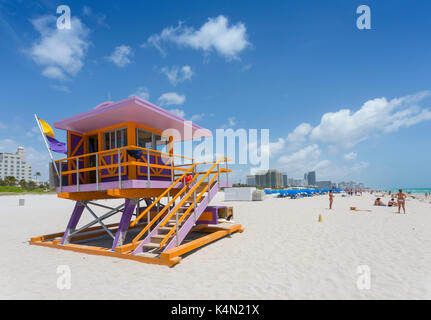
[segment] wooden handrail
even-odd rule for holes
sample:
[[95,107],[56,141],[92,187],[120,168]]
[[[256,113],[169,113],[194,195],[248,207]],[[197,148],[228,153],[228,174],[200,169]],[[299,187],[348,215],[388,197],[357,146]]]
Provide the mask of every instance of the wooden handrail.
[[106,150],[104,150],[92,153],[83,154],[65,158],[57,160],[55,160],[55,162],[59,162],[66,161],[75,160],[83,157],[92,156],[99,154],[99,156],[106,153],[109,155],[109,153],[113,153],[119,150],[121,150],[132,149],[130,148],[141,150],[148,151],[151,153],[159,154],[157,155],[168,157],[166,158],[175,157],[180,158],[188,160],[195,160],[192,158],[186,157],[178,155],[172,154],[157,150],[131,145],[127,146],[126,146],[118,148]]
[[207,172],[200,180],[200,181],[195,184],[190,190],[183,198],[180,202],[162,222],[160,225],[162,228],[167,222],[176,212],[184,203],[188,198],[198,187],[205,179],[219,162],[226,159],[228,159],[224,157],[220,157]]
[[[231,172],[233,171],[230,169],[220,168],[220,173]],[[200,173],[202,174],[208,172],[206,171],[200,171],[195,173]],[[216,171],[212,171],[209,173],[218,173],[217,169]],[[174,174],[177,175],[182,175],[180,174]],[[180,170],[182,169],[178,169],[176,170]]]
[[[132,241],[132,243],[136,243],[141,237],[163,214],[175,201],[182,193],[183,191],[187,189],[187,185],[182,188],[160,212],[153,218],[149,224],[147,224]],[[190,182],[191,183],[200,175],[196,175]],[[131,227],[135,225],[136,218],[131,224]]]
[[[178,183],[184,178],[184,176],[190,172],[190,170],[192,170],[196,164],[188,168],[183,174],[183,175],[173,182],[156,200],[152,202],[150,206],[149,206],[134,220],[130,223],[131,228],[132,227],[135,226],[140,219],[142,219],[143,216],[158,202]],[[169,206],[165,206],[165,208],[167,207]]]
[[[149,224],[146,225],[132,241],[132,243],[136,243],[154,223],[158,220],[177,198],[183,194],[183,192],[187,190],[187,185],[182,188],[160,212],[153,218]],[[160,225],[162,228],[166,223],[172,216],[184,203],[194,191],[211,172],[207,172],[196,185],[192,187],[186,194],[179,204],[174,207],[170,214],[166,217],[164,219]],[[199,163],[195,163],[179,178],[175,181],[181,180],[192,168],[200,164]],[[212,171],[215,166],[222,160],[229,160],[225,157],[220,157],[222,158],[218,159],[208,171]],[[200,173],[197,173],[188,184],[191,185],[200,175]],[[134,226],[137,222],[136,218],[129,226]]]
[[[218,171],[210,181],[209,185],[205,186],[196,199],[196,203],[198,203],[201,198],[212,184],[217,176],[218,176]],[[195,202],[193,202],[187,209],[183,214],[181,218],[177,221],[179,226],[182,222],[190,212],[192,208],[193,209],[196,210],[196,208],[194,208]],[[164,247],[162,246],[168,241],[170,237],[176,230],[176,229],[174,225],[171,229],[162,240],[160,243],[160,247]]]
[[[95,166],[85,168],[81,169],[80,167],[79,171],[80,173],[94,171],[98,169],[99,170],[111,168],[117,168],[119,164],[111,164],[109,165],[99,166],[98,168]],[[133,161],[130,161],[126,162],[122,162],[121,165],[123,167],[130,165],[147,167],[149,165],[146,163],[139,162]],[[157,165],[159,164],[150,163],[150,167],[157,168],[167,169],[170,170],[172,166]],[[61,174],[63,176],[76,173],[76,169],[74,170],[63,171]],[[187,169],[182,168],[178,168],[174,166],[175,170],[183,171],[187,171]],[[175,174],[175,176],[179,175],[181,174]]]

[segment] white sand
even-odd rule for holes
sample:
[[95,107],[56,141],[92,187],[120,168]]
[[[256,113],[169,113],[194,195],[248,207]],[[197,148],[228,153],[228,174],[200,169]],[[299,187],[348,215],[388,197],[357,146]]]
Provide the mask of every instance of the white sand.
[[[73,207],[72,201],[58,199],[54,196],[9,196],[0,197],[1,208],[0,241],[3,253],[0,262],[0,299],[34,298],[78,299],[261,299],[431,299],[431,203],[412,199],[407,201],[408,215],[396,214],[396,209],[371,206],[374,197],[370,196],[343,198],[336,194],[333,211],[328,210],[327,196],[296,200],[267,198],[262,202],[222,202],[223,194],[219,193],[212,204],[225,204],[234,206],[235,220],[245,227],[244,233],[221,239],[189,255],[173,268],[153,265],[107,257],[87,255],[79,253],[29,245],[29,237],[63,231]],[[68,265],[71,270],[71,290],[59,290],[56,285],[57,277],[56,269],[60,265]],[[358,277],[357,269],[358,265],[368,265],[371,271],[371,289],[359,290],[356,285]],[[350,206],[374,211],[351,213]],[[26,207],[18,207],[18,200],[22,197],[26,199]],[[322,223],[317,222],[319,213],[324,218]],[[90,215],[85,213],[86,220],[91,220]]]

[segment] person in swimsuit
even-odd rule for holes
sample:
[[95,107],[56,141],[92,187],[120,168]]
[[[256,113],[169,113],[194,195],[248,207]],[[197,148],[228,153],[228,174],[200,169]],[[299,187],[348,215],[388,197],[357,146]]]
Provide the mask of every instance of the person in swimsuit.
[[397,204],[394,199],[393,197],[388,203],[388,207],[395,207]]
[[377,198],[374,203],[375,206],[385,206],[383,202],[382,203],[381,198]]
[[333,199],[333,192],[331,189],[329,192],[329,209],[332,209]]
[[397,196],[398,206],[398,213],[400,213],[401,206],[403,208],[404,214],[406,213],[405,210],[405,202],[406,196],[402,191],[402,189],[399,189],[399,191],[396,196]]

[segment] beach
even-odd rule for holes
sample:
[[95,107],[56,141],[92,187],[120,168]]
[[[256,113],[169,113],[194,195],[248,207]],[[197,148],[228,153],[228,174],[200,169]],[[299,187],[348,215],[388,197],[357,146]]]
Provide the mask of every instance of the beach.
[[[74,202],[58,198],[54,195],[21,195],[0,197],[1,207],[0,239],[4,251],[0,263],[0,299],[431,299],[431,205],[428,200],[408,198],[406,202],[407,214],[397,214],[397,208],[373,207],[375,196],[365,193],[361,196],[342,197],[339,193],[335,195],[333,210],[329,210],[328,195],[297,199],[289,199],[266,196],[264,201],[246,202],[225,202],[223,192],[219,192],[210,204],[233,206],[235,222],[243,225],[245,231],[221,239],[185,256],[175,267],[171,268],[102,256],[97,256],[31,245],[28,242],[30,237],[63,231],[73,208]],[[69,266],[71,274],[71,289],[57,289],[57,268],[62,265]],[[364,275],[364,270],[369,270],[369,287],[358,286]],[[83,222],[93,220],[87,211],[83,216]],[[114,205],[120,200],[103,201],[99,202]],[[17,206],[20,198],[25,199],[25,206]],[[370,211],[351,211],[350,206]],[[386,203],[390,198],[386,196],[382,201]],[[117,218],[106,222],[117,222]]]

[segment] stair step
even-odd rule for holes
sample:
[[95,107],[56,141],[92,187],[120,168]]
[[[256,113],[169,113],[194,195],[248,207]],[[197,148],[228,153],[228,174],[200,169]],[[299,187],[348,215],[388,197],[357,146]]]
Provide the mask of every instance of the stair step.
[[[175,226],[177,224],[175,223],[169,223],[167,224],[169,228],[171,228]],[[183,224],[183,222],[179,224],[179,226],[180,228]]]
[[160,231],[158,232],[163,232],[167,233],[172,229],[169,227],[161,227],[157,229]]
[[158,243],[153,243],[149,242],[151,243],[143,244],[142,247],[147,248],[160,248],[160,244]]
[[151,237],[151,242],[154,243],[159,243],[164,239],[166,235],[156,235]]
[[139,253],[135,255],[139,256],[153,258],[157,258],[161,255],[158,253],[154,253],[151,249],[150,251]]

